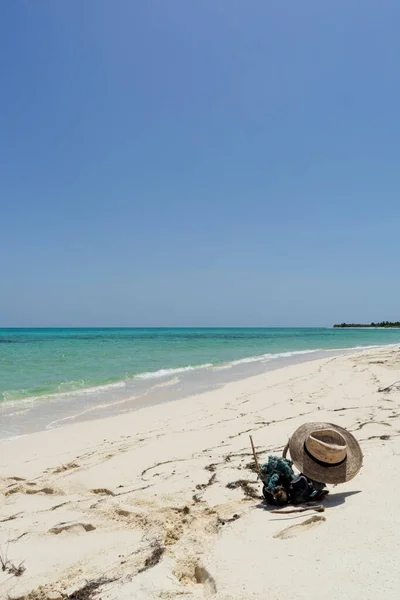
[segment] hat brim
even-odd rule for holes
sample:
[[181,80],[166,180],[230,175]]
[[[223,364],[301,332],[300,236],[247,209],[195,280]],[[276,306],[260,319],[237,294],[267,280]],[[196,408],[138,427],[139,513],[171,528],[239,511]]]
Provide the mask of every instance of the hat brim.
[[[333,484],[346,482],[354,478],[362,466],[363,456],[361,449],[357,441],[352,434],[342,427],[328,423],[314,423],[305,424],[299,427],[290,438],[289,443],[289,450],[291,458],[298,470],[306,476],[316,482]],[[325,429],[333,429],[339,432],[345,438],[347,449],[346,459],[338,465],[325,465],[312,458],[307,452],[305,448],[305,443],[309,435],[313,432]]]

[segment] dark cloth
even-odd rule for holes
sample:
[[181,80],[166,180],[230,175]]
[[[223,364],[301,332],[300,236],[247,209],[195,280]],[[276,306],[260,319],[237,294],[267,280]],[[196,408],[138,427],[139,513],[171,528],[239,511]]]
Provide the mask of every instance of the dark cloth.
[[320,499],[328,493],[324,483],[315,482],[308,478],[302,474],[295,474],[292,468],[292,463],[289,459],[273,456],[269,456],[267,463],[261,467],[260,473],[260,477],[263,483],[263,494],[267,504],[284,505],[289,503],[298,504]]

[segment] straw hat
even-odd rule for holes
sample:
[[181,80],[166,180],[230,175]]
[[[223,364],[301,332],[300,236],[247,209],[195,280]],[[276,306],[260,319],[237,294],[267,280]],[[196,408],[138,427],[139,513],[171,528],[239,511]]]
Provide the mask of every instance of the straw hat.
[[334,424],[317,422],[304,424],[296,430],[290,439],[284,453],[289,449],[291,458],[299,471],[315,482],[336,484],[351,480],[357,474],[361,467],[363,457],[361,449],[353,435],[343,428]]

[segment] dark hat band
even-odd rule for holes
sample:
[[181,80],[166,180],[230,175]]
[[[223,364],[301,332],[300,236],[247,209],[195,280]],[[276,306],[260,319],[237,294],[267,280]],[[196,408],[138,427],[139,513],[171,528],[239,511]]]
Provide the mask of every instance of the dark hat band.
[[325,468],[329,468],[341,466],[347,459],[347,455],[340,461],[336,463],[330,463],[324,462],[318,459],[311,454],[308,450],[306,446],[306,443],[304,441],[304,450],[308,457],[313,461],[319,465]]

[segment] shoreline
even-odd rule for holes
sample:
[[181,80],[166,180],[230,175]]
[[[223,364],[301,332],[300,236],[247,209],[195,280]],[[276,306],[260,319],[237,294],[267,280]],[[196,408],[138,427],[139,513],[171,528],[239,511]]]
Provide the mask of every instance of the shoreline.
[[[0,548],[8,547],[8,559],[23,563],[27,570],[18,578],[0,572],[0,596],[24,600],[61,600],[90,582],[99,582],[96,598],[104,600],[197,599],[209,595],[217,600],[260,600],[267,590],[271,597],[289,597],[295,588],[298,600],[317,600],[322,588],[328,600],[357,599],[361,591],[366,600],[375,599],[385,581],[385,597],[394,600],[398,595],[397,558],[400,548],[400,529],[394,501],[399,485],[394,477],[400,451],[400,388],[394,387],[384,393],[377,391],[400,379],[399,348],[379,348],[291,365],[239,380],[200,394],[93,421],[87,421],[0,442],[0,519],[4,525],[0,532]],[[250,466],[252,458],[248,435],[252,434],[261,463],[271,454],[279,454],[293,430],[306,421],[330,421],[351,430],[361,444],[365,465],[355,479],[332,489],[325,502],[325,516],[315,520],[312,514],[283,516],[269,514],[260,502],[261,486]],[[240,486],[232,489],[226,485],[245,480],[251,496]],[[265,581],[266,547],[270,563]],[[390,482],[390,495],[384,492]]]
[[218,389],[230,383],[293,365],[325,358],[350,354],[360,351],[364,352],[376,348],[389,348],[398,347],[398,343],[382,346],[372,346],[336,349],[327,349],[305,350],[255,356],[219,364],[166,370],[157,372],[147,377],[138,377],[125,382],[121,381],[108,386],[102,386],[35,398],[4,401],[0,403],[0,439],[10,439],[86,420],[95,420],[114,415],[138,410],[143,407],[157,405],[187,398],[200,393]]
[[4,368],[0,388],[0,407],[3,402],[22,401],[34,402],[69,395],[83,395],[91,392],[95,393],[118,387],[129,387],[136,381],[200,368],[215,367],[253,360],[257,361],[291,353],[333,349],[346,349],[400,343],[400,331],[343,331],[332,328],[184,328],[122,329],[108,328],[42,329],[32,328],[28,329],[0,329],[0,361]]

